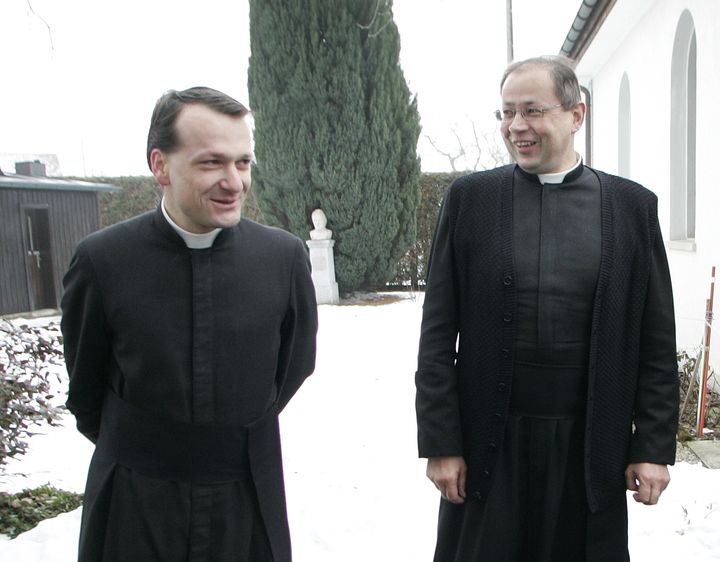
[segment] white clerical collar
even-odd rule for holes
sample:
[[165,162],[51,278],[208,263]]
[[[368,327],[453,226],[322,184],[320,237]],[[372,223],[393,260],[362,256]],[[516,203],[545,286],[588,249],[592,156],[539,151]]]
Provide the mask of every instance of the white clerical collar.
[[192,233],[183,229],[174,222],[166,210],[164,196],[160,205],[165,218],[173,229],[182,237],[188,248],[193,249],[203,249],[210,248],[213,244],[216,237],[220,233],[221,229],[217,228],[210,232],[201,234]]
[[543,174],[538,174],[538,178],[541,184],[561,184],[569,173],[578,168],[582,164],[582,160],[578,155],[575,165],[568,169],[567,170],[555,173]]

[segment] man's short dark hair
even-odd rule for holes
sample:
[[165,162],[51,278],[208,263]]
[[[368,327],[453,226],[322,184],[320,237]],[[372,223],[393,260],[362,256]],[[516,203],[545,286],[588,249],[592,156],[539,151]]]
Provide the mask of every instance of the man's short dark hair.
[[243,117],[249,113],[249,109],[233,98],[217,90],[206,87],[194,87],[181,91],[169,90],[159,98],[154,109],[148,134],[146,155],[149,167],[151,167],[150,158],[151,151],[156,148],[166,153],[171,152],[177,148],[178,140],[175,128],[175,123],[180,112],[186,105],[195,104],[201,104],[221,113],[235,117]]
[[507,77],[515,71],[533,68],[543,68],[547,70],[550,75],[555,87],[556,94],[564,109],[570,109],[576,106],[581,100],[580,88],[577,77],[574,70],[574,62],[570,59],[566,57],[558,55],[549,55],[536,57],[514,62],[508,66],[503,74],[500,85],[501,92]]

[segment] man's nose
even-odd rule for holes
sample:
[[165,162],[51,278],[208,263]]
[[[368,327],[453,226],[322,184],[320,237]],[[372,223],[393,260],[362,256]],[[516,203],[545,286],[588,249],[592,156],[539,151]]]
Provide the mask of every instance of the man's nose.
[[234,164],[226,166],[224,172],[224,176],[221,184],[224,189],[235,192],[240,192],[244,190],[243,174],[237,168]]
[[524,129],[528,127],[528,124],[526,120],[522,115],[521,111],[517,111],[508,125],[508,129],[513,130]]

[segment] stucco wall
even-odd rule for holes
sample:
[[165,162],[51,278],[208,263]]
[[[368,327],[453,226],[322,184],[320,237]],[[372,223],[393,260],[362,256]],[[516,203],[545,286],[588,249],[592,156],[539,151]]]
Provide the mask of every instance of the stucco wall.
[[[694,22],[697,45],[697,171],[696,188],[697,194],[695,250],[681,250],[667,243],[673,281],[678,333],[678,348],[690,348],[700,345],[704,321],[705,302],[708,297],[711,265],[720,266],[720,183],[714,170],[719,159],[714,138],[720,119],[720,103],[716,100],[720,87],[720,40],[716,29],[720,18],[720,2],[707,0],[660,0],[645,2],[640,14],[630,0],[619,0],[578,66],[578,76],[593,95],[593,165],[614,174],[618,169],[618,119],[620,86],[623,74],[627,73],[630,89],[631,138],[630,177],[654,191],[659,196],[659,214],[664,237],[668,240],[670,220],[671,117],[671,70],[674,40],[681,15],[687,8]],[[720,322],[715,322],[710,364],[720,365]],[[715,302],[715,311],[720,310],[720,294]],[[720,269],[717,281],[716,293],[720,293]]]

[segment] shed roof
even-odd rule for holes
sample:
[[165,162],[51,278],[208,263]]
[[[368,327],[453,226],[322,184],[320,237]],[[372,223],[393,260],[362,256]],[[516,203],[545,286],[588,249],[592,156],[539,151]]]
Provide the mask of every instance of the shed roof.
[[29,189],[44,190],[67,191],[81,191],[110,192],[118,190],[120,188],[110,184],[89,182],[76,180],[70,180],[55,178],[25,176],[8,173],[0,174],[0,189]]

